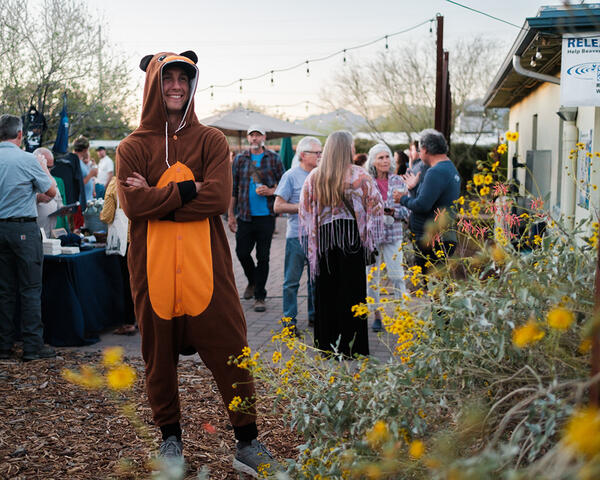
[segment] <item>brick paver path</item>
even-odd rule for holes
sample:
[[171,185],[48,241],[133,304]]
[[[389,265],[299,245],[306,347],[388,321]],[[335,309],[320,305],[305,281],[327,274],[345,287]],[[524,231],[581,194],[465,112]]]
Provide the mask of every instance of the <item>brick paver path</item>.
[[[279,321],[282,316],[282,289],[284,277],[284,264],[286,219],[281,217],[276,220],[276,233],[273,238],[270,257],[270,268],[267,286],[266,312],[258,313],[253,310],[254,299],[244,300],[241,296],[247,284],[242,268],[235,254],[235,237],[225,225],[232,256],[237,287],[240,294],[241,302],[246,318],[248,329],[248,341],[252,351],[268,349],[271,342],[272,331],[280,328]],[[105,332],[101,337],[101,342],[85,347],[77,347],[78,350],[89,351],[99,351],[108,346],[117,345],[124,346],[128,355],[140,355],[139,335],[128,337]],[[298,326],[304,337],[305,342],[312,344],[312,333],[307,324],[306,274],[304,274],[300,285],[298,303]],[[387,360],[390,356],[389,348],[369,329],[369,343],[371,355],[382,360]],[[369,324],[373,321],[371,317]]]

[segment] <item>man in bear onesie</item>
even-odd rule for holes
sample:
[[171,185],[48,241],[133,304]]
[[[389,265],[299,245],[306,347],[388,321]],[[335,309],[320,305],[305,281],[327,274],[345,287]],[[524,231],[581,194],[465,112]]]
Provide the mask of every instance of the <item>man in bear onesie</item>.
[[[183,460],[177,370],[179,355],[197,352],[213,374],[226,408],[235,396],[252,401],[254,397],[254,382],[248,372],[228,363],[229,356],[238,356],[247,345],[245,320],[235,284],[229,247],[220,216],[227,210],[232,188],[232,178],[227,140],[220,131],[200,124],[194,112],[194,94],[198,79],[197,55],[189,50],[181,54],[161,53],[144,57],[139,65],[146,73],[140,126],[120,143],[117,152],[119,198],[122,208],[131,222],[128,261],[136,318],[140,330],[148,396],[154,421],[161,429],[163,440],[159,454],[168,461]],[[234,463],[234,469],[256,476],[259,466],[270,465],[268,472],[280,468],[267,450],[257,439],[256,413],[253,408],[242,411],[228,411],[237,442]]]

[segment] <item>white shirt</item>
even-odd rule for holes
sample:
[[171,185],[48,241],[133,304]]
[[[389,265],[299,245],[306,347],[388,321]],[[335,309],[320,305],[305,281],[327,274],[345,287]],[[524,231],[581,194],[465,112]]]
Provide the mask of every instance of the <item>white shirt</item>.
[[112,159],[107,155],[99,160],[97,178],[96,182],[106,186],[108,178],[108,173],[114,173],[114,163]]

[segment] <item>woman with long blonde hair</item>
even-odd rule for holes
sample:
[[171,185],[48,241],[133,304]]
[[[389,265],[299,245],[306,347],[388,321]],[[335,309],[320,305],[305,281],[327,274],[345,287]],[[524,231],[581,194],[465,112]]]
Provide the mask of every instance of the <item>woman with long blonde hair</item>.
[[346,131],[336,131],[327,138],[320,165],[311,172],[304,184],[299,203],[299,215],[300,237],[308,257],[311,277],[315,287],[315,343],[318,348],[328,351],[337,351],[346,355],[362,354],[369,355],[367,319],[353,316],[352,306],[365,302],[366,294],[366,266],[383,234],[383,205],[381,196],[373,179],[364,169],[352,164],[354,145],[352,134]]

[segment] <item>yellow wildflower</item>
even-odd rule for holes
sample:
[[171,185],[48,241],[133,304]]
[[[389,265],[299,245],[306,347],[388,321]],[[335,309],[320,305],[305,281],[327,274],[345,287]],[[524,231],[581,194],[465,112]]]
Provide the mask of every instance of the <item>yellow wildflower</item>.
[[497,168],[499,165],[499,161],[494,162],[491,166],[491,171],[494,172],[495,172]]
[[493,178],[491,174],[486,174],[484,178],[484,184],[487,185],[491,184],[493,182]]
[[563,307],[554,307],[547,315],[547,319],[549,326],[555,329],[564,331],[568,329],[575,319],[573,312]]
[[593,457],[600,453],[600,435],[597,434],[600,430],[600,411],[595,407],[586,407],[575,411],[566,425],[564,435],[564,440],[567,445],[577,452],[587,457]]
[[591,347],[592,343],[590,338],[586,338],[581,341],[581,342],[578,348],[579,352],[583,354],[584,354],[588,353],[591,349]]
[[366,298],[366,302],[369,304],[374,304],[375,302],[373,298],[374,297],[367,296]]
[[421,458],[425,452],[425,447],[424,443],[420,440],[415,440],[410,443],[409,448],[409,454],[412,458],[417,459]]
[[109,387],[114,390],[122,390],[129,389],[134,383],[136,379],[136,374],[135,370],[131,367],[127,365],[121,365],[117,367],[110,370],[107,374],[107,382]]
[[116,366],[122,362],[124,349],[119,346],[110,347],[105,349],[103,353],[103,364],[108,367]]
[[272,362],[275,364],[279,362],[281,358],[281,353],[278,351],[274,351],[272,357]]
[[505,136],[508,141],[517,141],[519,137],[519,133],[517,132],[508,131]]
[[330,383],[328,384],[333,384],[335,380],[335,377],[334,376],[330,376],[328,382]]
[[506,153],[507,149],[507,145],[505,144],[500,144],[497,148],[497,152],[502,155],[502,154]]
[[485,196],[489,194],[490,192],[490,188],[487,186],[485,186],[481,188],[479,193],[480,193],[481,196]]
[[383,271],[386,267],[386,263],[384,262],[382,262],[380,266],[380,270]]
[[365,436],[365,439],[371,448],[375,448],[388,440],[390,434],[387,426],[385,422],[381,420],[379,420],[374,424],[373,428],[368,431]]
[[249,357],[251,353],[251,349],[247,346],[244,346],[242,350],[242,356],[246,356]]
[[481,174],[475,174],[473,178],[473,183],[477,186],[479,186],[483,184],[484,182],[484,176]]
[[242,401],[241,397],[237,396],[235,396],[231,401],[228,408],[232,411],[236,411],[241,403],[242,403]]
[[512,335],[512,339],[515,346],[522,348],[530,344],[535,343],[540,340],[545,336],[545,332],[539,328],[538,324],[531,319],[528,323],[520,327],[514,328]]

